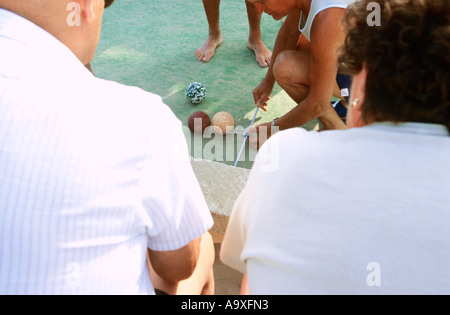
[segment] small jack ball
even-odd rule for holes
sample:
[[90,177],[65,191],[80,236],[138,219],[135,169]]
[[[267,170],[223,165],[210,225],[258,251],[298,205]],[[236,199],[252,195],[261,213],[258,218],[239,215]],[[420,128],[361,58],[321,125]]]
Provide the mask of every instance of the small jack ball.
[[210,126],[211,124],[211,120],[209,115],[201,111],[197,111],[192,114],[191,115],[188,120],[188,126],[191,131],[196,134],[203,134],[206,128]]
[[202,102],[206,97],[207,95],[207,91],[203,84],[198,82],[194,82],[190,84],[189,84],[185,91],[186,98],[192,103],[194,104],[198,104]]

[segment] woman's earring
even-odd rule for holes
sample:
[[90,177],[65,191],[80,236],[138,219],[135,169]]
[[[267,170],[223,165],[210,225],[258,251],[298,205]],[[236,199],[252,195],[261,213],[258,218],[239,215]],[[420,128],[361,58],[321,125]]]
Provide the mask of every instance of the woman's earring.
[[352,108],[354,108],[358,105],[360,101],[359,98],[355,99],[351,104]]

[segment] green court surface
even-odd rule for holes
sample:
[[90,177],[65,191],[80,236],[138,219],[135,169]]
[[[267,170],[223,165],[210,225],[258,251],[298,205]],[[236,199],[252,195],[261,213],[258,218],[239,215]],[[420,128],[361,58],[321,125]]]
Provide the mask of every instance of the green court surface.
[[[103,78],[138,87],[161,96],[166,103],[186,127],[191,112],[202,110],[211,116],[220,111],[229,111],[236,119],[236,126],[244,128],[248,127],[256,109],[253,100],[252,91],[263,79],[267,70],[260,67],[255,60],[254,53],[247,48],[249,29],[247,15],[244,0],[221,0],[221,27],[225,42],[218,48],[214,57],[209,63],[203,64],[196,59],[195,52],[204,42],[208,34],[208,25],[201,0],[150,0],[146,1],[118,0],[105,12],[101,37],[96,56],[91,65],[97,77]],[[193,157],[210,159],[233,165],[243,139],[240,135],[236,137],[232,149],[224,137],[213,135],[209,138],[199,139],[203,144],[201,150],[192,148],[198,141],[185,127],[185,133]],[[276,85],[267,112],[259,111],[255,124],[270,121],[282,115],[296,104]],[[274,20],[264,13],[262,21],[263,39],[269,49],[273,49],[274,43],[282,22]],[[195,81],[203,83],[208,91],[208,96],[200,105],[193,105],[186,100],[184,92],[188,84]],[[247,168],[251,167],[255,152],[247,146],[244,153],[245,161],[240,162],[238,166]],[[304,127],[308,129],[314,129],[317,123],[313,122]],[[150,123],[158,117],[148,117]]]

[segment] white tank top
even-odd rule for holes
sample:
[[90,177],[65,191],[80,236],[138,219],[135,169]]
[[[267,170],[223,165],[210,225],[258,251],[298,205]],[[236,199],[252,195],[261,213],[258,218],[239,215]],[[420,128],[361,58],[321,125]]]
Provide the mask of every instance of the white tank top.
[[310,11],[307,18],[305,18],[303,11],[300,18],[299,29],[309,42],[310,40],[310,35],[311,29],[314,19],[318,13],[326,9],[335,7],[338,8],[346,8],[356,0],[311,0],[311,6]]

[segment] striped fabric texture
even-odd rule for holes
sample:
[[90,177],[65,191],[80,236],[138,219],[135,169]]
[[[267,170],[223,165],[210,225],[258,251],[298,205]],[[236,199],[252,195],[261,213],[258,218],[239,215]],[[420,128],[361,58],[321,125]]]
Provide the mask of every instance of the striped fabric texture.
[[0,294],[154,294],[146,264],[147,248],[160,251],[174,250],[184,246],[210,229],[213,222],[199,185],[191,167],[186,143],[180,122],[163,102],[160,97],[138,89],[95,78],[66,47],[48,33],[23,18],[4,10],[0,11]]

